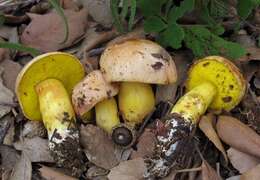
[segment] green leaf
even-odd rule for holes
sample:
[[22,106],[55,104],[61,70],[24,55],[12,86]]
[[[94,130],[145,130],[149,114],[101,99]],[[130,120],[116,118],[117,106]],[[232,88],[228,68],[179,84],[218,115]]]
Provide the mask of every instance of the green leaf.
[[57,0],[49,0],[50,4],[53,6],[56,11],[60,16],[62,19],[64,23],[65,36],[63,41],[60,43],[64,43],[68,40],[69,32],[69,28],[67,19],[62,8]]
[[169,14],[169,22],[175,22],[187,12],[189,12],[193,10],[195,2],[195,0],[183,0],[178,8],[177,6],[173,8],[172,8]]
[[124,32],[124,28],[121,22],[120,15],[118,11],[118,6],[119,0],[110,0],[110,5],[112,16],[114,21],[114,25],[115,25],[118,32],[122,33]]
[[194,25],[194,26],[186,28],[185,29],[185,38],[184,40],[187,47],[191,49],[196,57],[203,57],[209,55],[222,55],[232,59],[236,59],[246,54],[246,50],[241,46],[239,44],[228,41],[225,40],[217,36],[204,27],[196,25]]
[[161,18],[157,16],[151,16],[151,17],[146,19],[144,23],[144,28],[145,32],[149,33],[154,32],[159,32],[165,29],[167,26]]
[[253,9],[257,7],[260,3],[260,0],[238,0],[237,5],[237,10],[240,17],[244,20],[248,18],[248,17],[251,13]]
[[131,0],[130,13],[130,15],[128,23],[128,31],[131,31],[134,23],[134,20],[136,12],[137,5],[136,0]]
[[148,17],[154,15],[158,15],[162,12],[161,11],[162,6],[169,0],[138,0],[137,3],[138,8],[140,8],[142,13],[145,17]]
[[175,49],[177,49],[181,47],[182,45],[182,40],[184,39],[184,35],[185,35],[184,31],[182,27],[175,23],[171,23],[173,24],[169,25],[167,29],[161,33],[160,34],[159,41],[162,45],[166,46],[170,46]]
[[23,45],[18,43],[2,42],[0,42],[0,48],[4,48],[17,50],[20,51],[30,53],[31,55],[35,57],[36,56],[40,55],[42,53],[39,50],[29,47]]

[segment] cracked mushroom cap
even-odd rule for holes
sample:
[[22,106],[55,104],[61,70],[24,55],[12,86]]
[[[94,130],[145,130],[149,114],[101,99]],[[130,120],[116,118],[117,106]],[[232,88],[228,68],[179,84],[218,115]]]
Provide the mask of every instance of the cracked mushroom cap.
[[209,82],[213,84],[216,88],[217,92],[213,99],[213,100],[209,107],[210,109],[218,111],[224,110],[228,111],[232,109],[239,104],[245,93],[246,89],[246,83],[244,78],[239,69],[230,61],[222,57],[218,56],[210,56],[199,60],[194,63],[190,69],[188,73],[188,78],[186,84],[187,91],[191,90],[195,87],[205,82]]
[[133,82],[139,82],[155,84],[168,84],[176,82],[177,78],[177,73],[176,69],[175,64],[168,52],[163,48],[159,45],[151,41],[142,39],[136,39],[134,40],[129,40],[121,43],[115,44],[108,46],[102,55],[100,59],[100,65],[101,69],[104,74],[105,78],[110,82],[126,81]]
[[82,117],[84,117],[88,111],[98,103],[107,98],[115,96],[118,92],[119,90],[117,84],[111,84],[106,81],[103,76],[102,72],[98,70],[95,70],[90,73],[80,82],[74,87],[72,95],[72,102],[76,113]]
[[83,66],[78,59],[71,55],[66,53],[58,52],[51,52],[53,53],[48,53],[38,56],[28,63],[27,63],[19,74],[16,80],[16,87],[15,89],[18,100],[22,110],[25,116],[26,117],[31,120],[40,120],[42,119],[40,110],[39,105],[38,96],[35,89],[36,85],[42,81],[49,79],[56,79],[60,81],[63,85],[67,91],[70,96],[73,88],[82,78],[83,80],[85,73]]

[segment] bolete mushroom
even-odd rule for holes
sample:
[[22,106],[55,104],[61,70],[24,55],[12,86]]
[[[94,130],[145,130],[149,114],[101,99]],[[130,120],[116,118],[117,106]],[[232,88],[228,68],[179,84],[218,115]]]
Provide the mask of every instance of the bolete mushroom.
[[84,68],[78,60],[74,56],[64,53],[58,52],[54,52],[41,55],[35,58],[25,66],[19,74],[16,81],[16,94],[20,105],[25,117],[31,120],[42,120],[48,132],[49,146],[54,159],[58,165],[70,169],[73,176],[79,176],[84,169],[81,150],[79,144],[79,134],[75,124],[76,120],[70,97],[74,86],[77,83],[84,77]]
[[112,128],[120,123],[119,119],[118,114],[117,106],[114,98],[112,97],[118,94],[118,85],[109,83],[104,79],[103,75],[100,70],[96,70],[91,72],[81,81],[74,87],[72,96],[72,100],[74,108],[76,112],[83,120],[90,110],[96,105],[96,121],[99,126],[109,133],[112,131]]
[[179,141],[191,134],[199,120],[201,115],[205,113],[208,108],[217,112],[221,112],[222,110],[229,111],[235,107],[240,102],[246,91],[246,84],[244,79],[238,68],[230,61],[222,57],[216,56],[209,56],[194,63],[188,73],[188,78],[186,82],[187,93],[179,99],[172,109],[170,114],[165,119],[164,126],[160,125],[160,130],[157,136],[158,143],[157,144],[154,156],[148,159],[150,163],[148,165],[146,176],[151,177],[163,177],[167,175],[171,167],[174,166],[174,162],[176,159],[176,147]]
[[[105,78],[109,82],[121,82],[119,93],[119,110],[127,126],[134,126],[142,123],[145,116],[146,116],[154,109],[155,103],[153,90],[150,84],[167,84],[174,83],[177,78],[176,68],[173,60],[166,50],[159,45],[151,41],[142,39],[134,39],[111,45],[107,47],[101,56],[100,61],[100,66]],[[126,145],[129,140],[124,140],[124,137],[130,137],[123,134],[130,132],[121,125],[118,128],[115,128],[112,135],[113,139],[116,143]]]

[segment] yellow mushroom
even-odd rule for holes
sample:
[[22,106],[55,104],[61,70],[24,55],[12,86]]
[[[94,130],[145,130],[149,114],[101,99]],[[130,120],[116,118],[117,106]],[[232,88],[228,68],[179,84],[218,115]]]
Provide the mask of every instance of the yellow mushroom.
[[[100,59],[100,66],[105,78],[109,82],[121,82],[119,90],[119,110],[125,123],[125,126],[121,125],[113,131],[112,137],[115,137],[114,141],[118,144],[127,142],[131,142],[127,139],[123,142],[122,137],[129,138],[134,136],[129,134],[128,134],[134,126],[142,123],[144,119],[155,107],[155,99],[151,84],[167,84],[174,83],[177,78],[177,71],[174,62],[171,57],[167,52],[167,51],[157,44],[151,41],[142,39],[137,39],[133,40],[129,40],[108,46],[105,50]],[[122,130],[124,127],[128,127],[128,130]]]
[[74,56],[64,53],[54,52],[41,55],[35,58],[24,67],[18,76],[16,82],[16,94],[20,105],[25,117],[31,120],[42,120],[48,132],[49,143],[49,147],[54,158],[58,165],[69,169],[74,176],[79,176],[84,169],[82,158],[82,155],[79,144],[79,134],[75,124],[75,115],[70,98],[74,85],[80,81],[84,76],[84,68],[78,60]]
[[220,56],[210,56],[202,59],[193,64],[188,73],[188,78],[186,82],[186,87],[187,93],[177,101],[170,113],[165,119],[164,125],[159,128],[163,129],[157,136],[158,142],[156,151],[153,157],[151,157],[148,171],[145,176],[156,177],[163,177],[167,175],[174,162],[174,154],[179,141],[191,134],[202,115],[209,109],[213,110],[218,113],[222,111],[222,110],[229,111],[239,104],[246,91],[246,84],[244,79],[238,68],[230,61]]

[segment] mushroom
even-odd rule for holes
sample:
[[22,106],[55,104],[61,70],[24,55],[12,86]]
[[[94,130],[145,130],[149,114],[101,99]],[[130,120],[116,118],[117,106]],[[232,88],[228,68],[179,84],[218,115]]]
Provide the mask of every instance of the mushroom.
[[91,72],[81,81],[74,87],[72,95],[72,101],[74,108],[76,112],[80,117],[84,119],[88,114],[92,108],[96,105],[96,121],[99,126],[109,133],[115,125],[119,124],[118,112],[117,107],[113,98],[113,96],[118,95],[118,85],[109,83],[104,79],[103,75],[100,70],[96,70]]
[[73,176],[79,176],[84,169],[81,150],[79,144],[79,134],[75,124],[76,119],[70,98],[74,85],[80,81],[84,76],[84,68],[78,60],[73,56],[65,53],[53,52],[54,53],[49,53],[38,56],[26,65],[19,74],[16,81],[16,94],[22,110],[26,118],[37,121],[42,120],[48,132],[49,146],[52,155],[58,166],[60,166],[70,169]]
[[129,133],[134,126],[142,123],[145,116],[146,116],[154,109],[155,103],[154,93],[150,84],[167,84],[174,83],[177,78],[176,68],[174,62],[171,57],[167,52],[167,51],[157,44],[151,41],[142,39],[136,39],[132,40],[129,40],[108,46],[100,57],[100,66],[105,78],[109,82],[121,82],[119,93],[119,110],[125,122],[124,126],[121,124],[118,128],[114,128],[112,135],[113,139],[117,144],[122,145],[122,144],[126,145],[131,140],[123,138],[133,137],[131,134],[129,137]]
[[147,172],[145,176],[150,177],[165,177],[169,172],[170,168],[174,166],[177,151],[175,151],[178,144],[182,139],[191,135],[201,116],[205,113],[207,109],[213,110],[219,113],[223,110],[229,111],[235,107],[240,102],[246,91],[246,84],[244,79],[238,68],[230,61],[222,57],[216,56],[209,56],[194,63],[188,73],[188,78],[186,82],[187,93],[177,101],[168,116],[166,116],[164,125],[160,125],[160,130],[157,136],[158,143],[157,144],[154,156],[149,158]]

